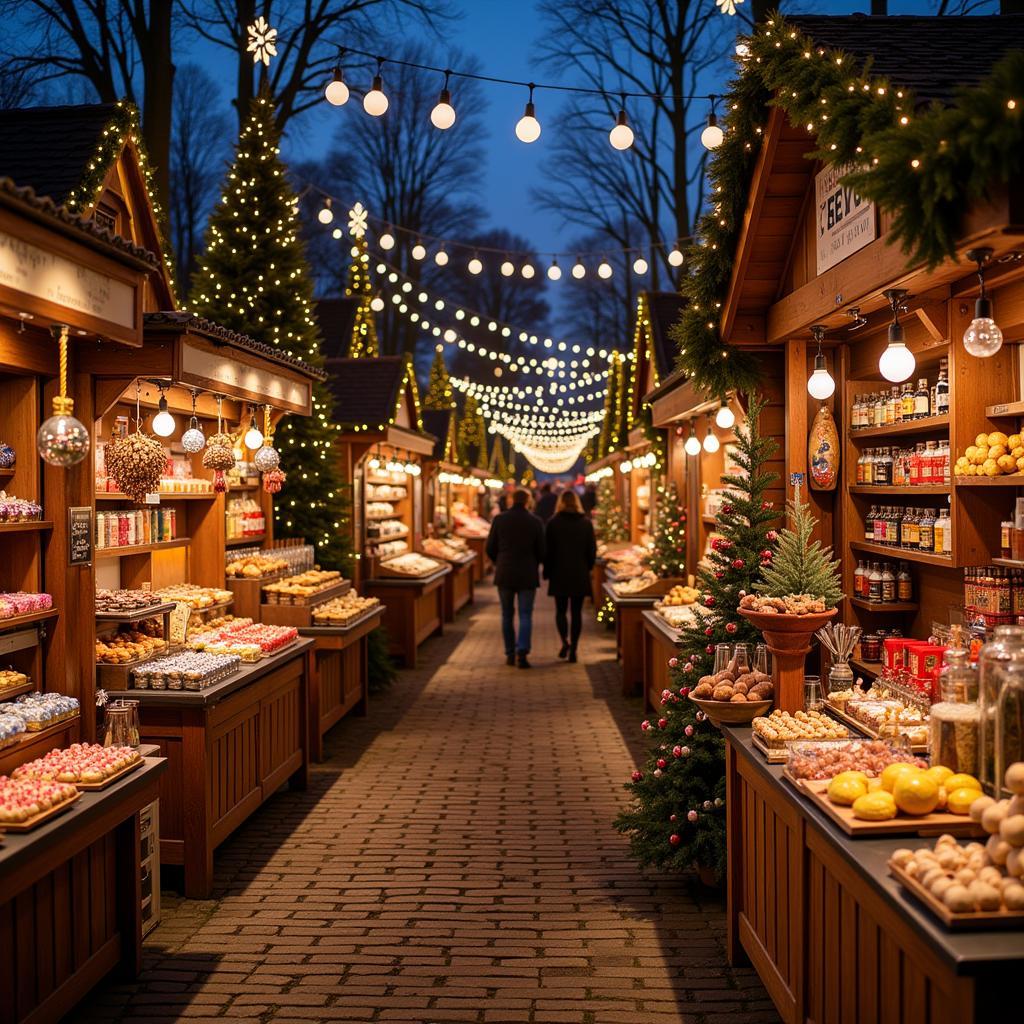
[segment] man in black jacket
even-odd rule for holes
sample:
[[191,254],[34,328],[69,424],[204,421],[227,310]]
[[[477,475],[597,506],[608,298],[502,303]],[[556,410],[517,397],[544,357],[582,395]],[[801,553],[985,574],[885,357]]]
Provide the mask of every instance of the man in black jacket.
[[[502,627],[507,665],[525,669],[531,667],[527,659],[531,646],[532,617],[534,601],[539,582],[539,568],[544,559],[544,525],[529,509],[530,496],[526,490],[520,489],[513,492],[511,509],[497,515],[492,522],[486,545],[487,555],[495,565],[495,583],[498,589],[502,608]],[[517,602],[519,617],[518,639],[515,628],[515,610]]]
[[535,513],[545,524],[554,515],[557,502],[557,497],[553,490],[550,482],[546,482],[540,486],[540,495],[536,502]]

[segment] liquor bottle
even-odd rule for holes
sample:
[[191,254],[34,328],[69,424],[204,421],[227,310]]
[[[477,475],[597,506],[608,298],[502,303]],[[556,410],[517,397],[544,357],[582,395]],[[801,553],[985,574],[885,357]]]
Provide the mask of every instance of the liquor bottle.
[[865,571],[863,560],[858,560],[854,575],[853,584],[854,596],[860,598],[863,596]]
[[878,505],[872,505],[865,519],[865,540],[868,542],[875,542],[874,524],[878,514]]
[[939,375],[936,387],[935,415],[941,415],[948,414],[949,410],[949,401],[950,391],[948,377],[948,359],[943,357],[940,361]]
[[901,394],[903,407],[903,420],[910,420],[914,418],[915,402],[914,393],[912,384],[908,382],[903,385]]
[[869,600],[873,603],[881,602],[882,598],[882,574],[878,562],[873,562],[869,578]]
[[927,379],[921,378],[918,382],[918,387],[914,399],[914,419],[927,418],[930,414],[930,391],[928,385]]
[[893,423],[901,423],[903,418],[902,409],[902,398],[898,385],[894,385],[891,389],[890,396],[890,403],[893,408]]
[[918,546],[919,550],[925,552],[933,552],[934,546],[935,512],[933,509],[923,509],[921,512],[921,517],[919,525]]
[[881,578],[881,600],[885,603],[891,603],[896,600],[897,588],[896,576],[893,571],[891,563],[885,563],[882,569]]
[[913,586],[912,577],[906,562],[900,562],[897,577],[897,592],[899,601],[908,602],[913,601]]

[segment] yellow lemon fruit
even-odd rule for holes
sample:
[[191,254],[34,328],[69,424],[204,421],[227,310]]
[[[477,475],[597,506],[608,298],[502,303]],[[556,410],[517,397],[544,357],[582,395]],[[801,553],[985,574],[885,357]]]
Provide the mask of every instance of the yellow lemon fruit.
[[868,794],[872,793],[882,791],[882,780],[878,777],[869,779],[868,784]]
[[1024,456],[1024,445],[1018,444],[1010,449],[1010,454],[1017,458]]
[[867,786],[864,780],[857,778],[850,778],[842,779],[836,776],[829,784],[827,791],[828,798],[831,802],[842,805],[851,805],[857,798],[867,794]]
[[980,446],[987,446],[989,442],[988,441],[988,433],[979,433],[976,437],[975,441],[975,445]]
[[880,776],[882,789],[892,794],[896,780],[903,774],[910,772],[916,773],[922,770],[913,765],[902,762],[896,762],[885,767]]
[[989,449],[989,458],[997,459],[1008,452],[1004,444],[992,444]]
[[973,464],[967,467],[968,475],[977,475],[978,467]]
[[952,770],[946,766],[942,765],[933,765],[924,771],[929,777],[933,778],[936,783],[941,786],[945,785],[946,780],[954,774]]
[[1013,449],[1024,444],[1021,434],[1017,433],[1009,436],[1006,442],[1007,449]]
[[975,789],[980,791],[982,787],[978,779],[971,775],[966,773],[952,773],[943,780],[943,783],[949,792],[965,787]]
[[943,810],[947,808],[948,794],[946,787],[940,784],[938,791],[938,801],[937,808]]
[[923,771],[912,773],[905,773],[897,778],[892,793],[897,807],[905,813],[912,815],[922,815],[930,813],[937,807],[939,798],[939,785]]
[[1015,472],[1017,467],[1016,464],[1017,460],[1012,455],[1004,454],[997,459],[997,463],[1000,469],[1005,473],[1011,473]]
[[993,459],[987,459],[983,464],[983,469],[986,476],[993,477],[1000,474],[1000,470],[997,462]]
[[870,780],[868,776],[865,772],[857,770],[852,770],[839,773],[833,777],[832,781],[852,779],[861,782],[867,787]]
[[979,465],[983,464],[988,457],[988,446],[980,446],[975,448],[975,453],[971,460],[974,464]]
[[853,816],[859,819],[875,821],[888,820],[895,817],[897,813],[897,806],[891,794],[882,790],[866,794],[856,799],[852,806]]
[[1023,455],[1017,459],[1017,467],[1018,471],[1024,471],[1024,455]]
[[961,787],[948,791],[947,804],[947,809],[950,813],[960,815],[969,815],[971,804],[983,795],[980,790],[969,787]]
[[995,431],[987,434],[987,443],[990,445],[1006,445],[1008,441],[1008,436],[1004,433],[1000,431]]
[[976,445],[969,445],[965,450],[964,456],[962,458],[969,462],[973,462],[978,450]]

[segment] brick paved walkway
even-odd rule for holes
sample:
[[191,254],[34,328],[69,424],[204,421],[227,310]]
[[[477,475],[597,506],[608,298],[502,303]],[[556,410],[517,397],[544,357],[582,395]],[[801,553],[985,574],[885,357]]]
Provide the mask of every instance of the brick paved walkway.
[[524,672],[504,667],[493,588],[483,587],[475,612],[426,645],[421,669],[405,673],[387,697],[378,699],[369,719],[347,719],[329,735],[329,761],[314,768],[308,793],[279,793],[218,851],[216,899],[190,902],[166,894],[163,923],[147,942],[144,974],[135,985],[107,985],[72,1019],[82,1021],[252,1021],[294,1024],[313,1021],[554,1022],[558,1024],[743,1024],[777,1020],[755,973],[725,966],[722,899],[690,879],[644,877],[628,854],[625,840],[608,827],[623,797],[621,786],[637,755],[641,702],[620,697],[610,637],[588,620],[577,667],[556,661],[551,601],[539,597],[533,671]]

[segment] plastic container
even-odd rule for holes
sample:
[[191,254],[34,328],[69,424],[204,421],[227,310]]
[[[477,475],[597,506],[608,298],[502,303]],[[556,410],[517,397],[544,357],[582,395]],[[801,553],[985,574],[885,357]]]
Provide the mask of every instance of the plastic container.
[[[1024,670],[1024,626],[1001,625],[996,627],[993,638],[981,648],[978,660],[978,691],[979,725],[978,777],[987,791],[995,795],[1003,779],[996,773],[996,757],[997,737],[1003,730],[999,715],[1001,692],[1008,685],[1013,685],[1016,693]],[[1004,756],[1012,743],[1005,743],[1000,739],[1001,752]],[[1007,704],[1012,706],[1012,699],[1008,697]]]

